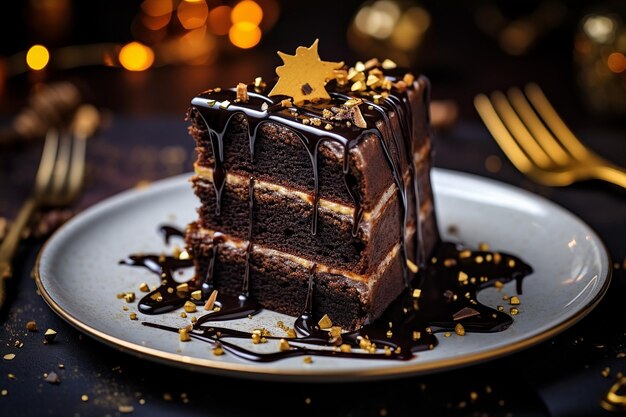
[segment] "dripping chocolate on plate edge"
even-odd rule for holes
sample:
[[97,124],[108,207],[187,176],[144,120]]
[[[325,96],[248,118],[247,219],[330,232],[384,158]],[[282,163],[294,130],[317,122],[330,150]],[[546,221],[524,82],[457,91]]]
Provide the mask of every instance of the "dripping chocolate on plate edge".
[[[330,101],[295,106],[284,97],[269,97],[265,95],[270,89],[260,80],[246,87],[246,100],[239,100],[238,89],[210,90],[193,99],[189,117],[196,120],[196,134],[205,136],[206,147],[199,146],[200,156],[211,160],[210,166],[196,166],[196,172],[210,178],[211,187],[194,178],[195,189],[205,207],[200,212],[200,221],[207,218],[239,232],[239,246],[234,252],[243,262],[243,268],[230,276],[230,291],[219,291],[214,310],[200,317],[188,330],[189,337],[209,343],[232,355],[258,362],[269,362],[293,356],[323,356],[407,360],[417,352],[436,347],[438,332],[492,332],[505,330],[514,321],[510,315],[479,303],[476,294],[482,289],[516,280],[519,294],[523,278],[532,272],[532,268],[511,254],[463,248],[453,243],[440,241],[433,213],[425,222],[420,220],[425,198],[432,205],[432,190],[421,179],[429,173],[418,172],[420,166],[413,162],[420,137],[425,138],[425,170],[430,168],[430,133],[428,117],[428,81],[420,76],[415,82],[421,114],[415,114],[413,107],[417,99],[411,96],[400,71],[384,74],[393,84],[389,89],[373,87],[363,91],[353,91],[348,83],[331,80],[326,87],[330,95]],[[326,218],[320,216],[326,193],[331,193],[334,200],[352,206],[352,224],[348,236],[356,245],[363,236],[362,220],[373,209],[363,197],[352,151],[368,138],[380,146],[383,171],[395,186],[397,203],[392,205],[400,232],[396,247],[400,261],[396,273],[402,276],[403,291],[369,322],[349,321],[348,330],[320,329],[318,322],[324,306],[318,305],[326,283],[321,277],[325,272],[315,262],[307,262],[305,271],[299,273],[301,304],[296,311],[280,311],[297,317],[292,325],[295,337],[264,335],[265,340],[282,339],[279,350],[272,353],[259,353],[238,344],[237,339],[254,339],[255,335],[219,326],[220,322],[254,316],[263,308],[253,295],[255,238],[263,237],[263,221],[259,221],[259,206],[264,202],[257,194],[257,184],[267,180],[259,162],[257,136],[277,127],[290,132],[299,142],[311,176],[312,196],[309,224],[306,235],[311,236],[309,251],[317,251],[316,240],[325,239]],[[120,263],[147,268],[161,278],[161,285],[139,300],[139,311],[147,315],[171,312],[190,302],[202,307],[214,291],[218,254],[227,244],[228,236],[215,231],[203,245],[192,245],[197,224],[190,224],[186,233],[171,226],[160,227],[167,243],[172,238],[186,238],[190,252],[181,257],[158,255],[131,255]],[[248,157],[240,165],[239,206],[229,201],[231,190],[224,194],[229,174],[224,151],[226,137],[233,137],[232,129],[238,129]],[[196,265],[196,274],[184,292],[173,277],[176,271]],[[341,175],[332,176],[324,162],[324,152],[341,153]],[[247,222],[231,225],[227,207],[234,207]],[[361,272],[368,268],[345,252],[344,257],[354,270]],[[152,323],[148,320],[143,325],[178,333],[180,329]],[[336,257],[323,253],[329,263],[337,262]],[[303,230],[289,230],[291,236]]]

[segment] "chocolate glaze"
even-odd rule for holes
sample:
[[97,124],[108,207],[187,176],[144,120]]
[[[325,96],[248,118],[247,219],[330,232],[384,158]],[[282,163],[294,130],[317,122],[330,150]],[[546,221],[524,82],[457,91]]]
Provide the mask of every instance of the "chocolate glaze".
[[[373,92],[351,92],[348,86],[340,86],[333,79],[326,86],[331,99],[323,102],[303,104],[286,108],[280,104],[286,96],[269,97],[264,94],[272,90],[273,84],[263,87],[248,86],[248,100],[244,102],[238,101],[236,89],[216,89],[207,91],[192,99],[192,110],[198,113],[204,122],[211,139],[212,150],[214,155],[213,182],[216,194],[216,215],[220,214],[221,194],[225,183],[226,173],[224,166],[224,136],[234,115],[243,114],[247,120],[251,160],[254,161],[254,145],[259,127],[265,123],[277,123],[289,129],[299,138],[310,158],[314,182],[313,199],[313,213],[311,221],[311,234],[316,235],[319,200],[318,151],[321,143],[331,141],[340,144],[344,150],[343,164],[344,182],[348,192],[353,199],[354,213],[352,234],[356,236],[363,213],[356,180],[349,172],[349,152],[367,135],[373,134],[378,137],[398,190],[402,222],[401,248],[405,262],[402,263],[405,285],[409,284],[413,277],[405,261],[410,260],[417,265],[424,267],[425,254],[416,239],[415,254],[408,254],[406,241],[408,216],[411,211],[419,215],[420,202],[413,160],[414,149],[412,112],[407,89],[401,91],[394,88],[389,96],[376,103],[371,101]],[[329,120],[322,117],[323,110],[338,107],[355,97],[363,99],[359,107],[367,124],[367,128],[359,128],[353,124],[349,126],[343,121]],[[314,117],[324,120],[321,126],[303,124],[303,120]],[[403,76],[404,72],[388,73],[384,75],[395,82]],[[405,184],[402,166],[409,166],[409,184]],[[389,113],[395,113],[399,130],[389,119]],[[427,86],[428,82],[425,77],[419,77],[416,83]],[[419,219],[416,219],[417,231],[414,240],[421,235]],[[414,199],[409,199],[409,188],[414,195]],[[332,131],[325,128],[327,123],[333,126]]]
[[[406,360],[413,358],[416,352],[434,348],[438,343],[436,333],[454,330],[458,323],[468,332],[496,332],[508,328],[514,320],[510,315],[480,303],[477,299],[478,292],[485,288],[515,280],[517,292],[521,294],[523,278],[532,272],[532,268],[515,256],[504,253],[469,250],[455,243],[441,242],[434,252],[428,267],[422,270],[404,291],[388,308],[380,318],[354,331],[342,333],[340,337],[332,338],[327,330],[320,329],[313,319],[314,306],[312,300],[315,266],[311,270],[307,299],[301,314],[292,324],[298,337],[287,339],[291,349],[269,353],[259,353],[235,343],[236,339],[250,339],[253,334],[211,324],[242,318],[259,313],[263,309],[247,292],[245,286],[237,297],[219,293],[215,306],[220,308],[200,317],[189,334],[193,338],[214,345],[221,345],[226,352],[251,361],[269,362],[296,356],[322,356]],[[202,305],[209,296],[205,290],[201,300],[193,300],[190,295],[192,290],[200,285],[198,280],[189,281],[190,291],[185,293],[168,292],[168,288],[175,288],[177,283],[172,278],[178,270],[193,266],[190,260],[148,254],[131,256],[120,262],[126,265],[146,267],[162,279],[161,286],[139,301],[139,310],[146,314],[160,314],[179,309],[188,299]],[[144,321],[143,325],[177,333],[180,329]],[[353,350],[348,352],[337,349],[340,344],[349,345]],[[162,301],[157,301],[151,296],[157,292],[163,295]],[[279,335],[269,335],[266,340],[282,339]],[[467,279],[459,279],[460,271],[467,275]],[[367,346],[372,343],[376,349]]]

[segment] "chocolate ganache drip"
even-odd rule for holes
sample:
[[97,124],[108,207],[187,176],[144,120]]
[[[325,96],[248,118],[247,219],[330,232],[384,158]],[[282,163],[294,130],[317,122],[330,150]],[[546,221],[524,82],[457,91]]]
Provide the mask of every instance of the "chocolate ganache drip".
[[[222,347],[226,352],[246,360],[261,362],[270,362],[296,356],[319,356],[369,359],[406,360],[413,358],[417,352],[434,348],[438,343],[436,335],[442,332],[495,332],[505,330],[514,320],[509,314],[480,303],[476,295],[487,287],[500,287],[515,279],[517,291],[521,293],[523,280],[533,269],[515,256],[501,252],[468,249],[456,243],[441,242],[434,252],[428,267],[420,271],[411,283],[378,319],[354,331],[335,333],[332,328],[323,330],[314,320],[313,292],[315,287],[316,265],[311,266],[307,297],[300,316],[293,321],[294,337],[281,337],[269,334],[262,336],[268,340],[285,339],[287,345],[277,352],[260,353],[236,344],[237,339],[253,339],[259,335],[212,324],[249,317],[260,312],[263,308],[244,290],[238,295],[218,294],[214,310],[198,318],[189,334],[191,338]],[[139,301],[139,310],[146,314],[162,314],[180,308],[187,300],[203,305],[208,297],[203,290],[201,300],[194,298],[191,291],[199,284],[194,280],[189,281],[190,292],[168,291],[178,285],[172,278],[178,271],[192,266],[191,260],[182,256],[130,255],[122,264],[149,268],[162,284]],[[149,322],[141,322],[145,326],[178,333],[180,328]],[[160,230],[176,230],[169,225]],[[170,236],[182,236],[181,232]]]
[[[335,80],[331,80],[326,87],[330,94],[331,100],[317,103],[305,103],[295,107],[289,100],[285,107],[286,96],[270,97],[263,95],[271,90],[272,85],[263,87],[248,85],[247,101],[238,101],[236,88],[208,90],[192,100],[192,110],[198,113],[203,121],[210,137],[214,163],[212,170],[216,201],[216,215],[220,215],[221,197],[227,174],[224,165],[224,137],[235,115],[243,114],[247,122],[250,151],[250,160],[254,162],[254,146],[259,127],[265,123],[279,124],[293,132],[300,140],[311,161],[314,188],[311,233],[316,235],[320,192],[318,158],[320,145],[326,140],[343,146],[343,172],[346,189],[353,201],[354,210],[352,234],[357,235],[363,212],[356,178],[350,173],[350,152],[369,134],[377,137],[397,188],[400,204],[402,227],[400,242],[403,259],[402,267],[405,284],[409,284],[414,274],[407,266],[408,262],[423,268],[425,257],[418,239],[421,234],[419,188],[413,160],[415,148],[413,130],[413,117],[407,89],[395,89],[389,94],[372,101],[372,93],[354,92],[347,87],[339,85]],[[344,121],[324,118],[324,114],[332,108],[340,108],[348,103],[358,107],[366,123],[366,127],[359,127]],[[414,238],[415,253],[410,255],[407,250],[408,221],[411,213],[415,213],[416,231]],[[400,79],[400,72],[385,75],[394,82]],[[311,118],[324,119],[322,124],[307,123]],[[416,82],[422,85],[428,85],[426,78],[420,76]],[[408,166],[408,183],[404,177],[403,166]]]

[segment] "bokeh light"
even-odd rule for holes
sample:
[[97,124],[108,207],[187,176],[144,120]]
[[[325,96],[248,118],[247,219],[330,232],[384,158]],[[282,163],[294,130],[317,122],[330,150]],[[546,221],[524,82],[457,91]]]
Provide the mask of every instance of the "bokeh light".
[[26,55],[26,62],[29,68],[36,70],[41,70],[46,67],[49,61],[50,56],[49,52],[45,46],[41,45],[33,45],[28,51]]
[[232,9],[229,6],[223,5],[215,8],[211,10],[209,14],[208,20],[209,30],[216,35],[221,35],[219,36],[227,35],[231,26],[230,18]]
[[173,5],[172,0],[144,0],[141,5],[143,12],[150,16],[161,16],[172,13],[173,9]]
[[623,53],[615,52],[610,54],[607,60],[607,64],[610,70],[615,73],[621,73],[626,71],[626,57]]
[[249,0],[243,0],[236,5],[232,10],[231,16],[231,20],[233,24],[242,23],[244,22],[253,24],[253,25],[257,26],[261,23],[263,16],[263,11],[261,7],[256,2]]
[[260,28],[255,24],[248,22],[239,22],[232,26],[229,31],[229,38],[233,45],[243,49],[251,48],[259,43],[262,34]]
[[154,53],[151,48],[137,42],[131,42],[123,47],[120,51],[118,58],[121,65],[126,69],[132,71],[143,71],[151,67],[154,62]]
[[204,0],[182,0],[177,8],[177,15],[181,25],[187,30],[199,28],[205,24],[208,16],[208,7]]

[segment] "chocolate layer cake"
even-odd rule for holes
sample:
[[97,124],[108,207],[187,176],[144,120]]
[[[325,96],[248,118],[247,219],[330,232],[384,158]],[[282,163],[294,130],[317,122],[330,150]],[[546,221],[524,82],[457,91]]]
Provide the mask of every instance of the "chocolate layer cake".
[[186,232],[187,247],[195,262],[196,278],[205,288],[235,295],[242,293],[253,297],[265,308],[292,315],[300,314],[306,302],[309,279],[313,280],[313,314],[318,317],[327,314],[335,324],[351,330],[377,318],[410,282],[439,239],[435,218],[430,178],[432,152],[429,119],[429,84],[427,79],[396,69],[387,61],[371,60],[349,68],[337,63],[321,87],[307,79],[296,80],[300,92],[288,96],[276,93],[286,91],[276,82],[266,84],[260,77],[250,84],[239,84],[236,88],[207,90],[193,99],[188,114],[198,156],[192,181],[194,190],[200,201],[197,221],[189,225]]

